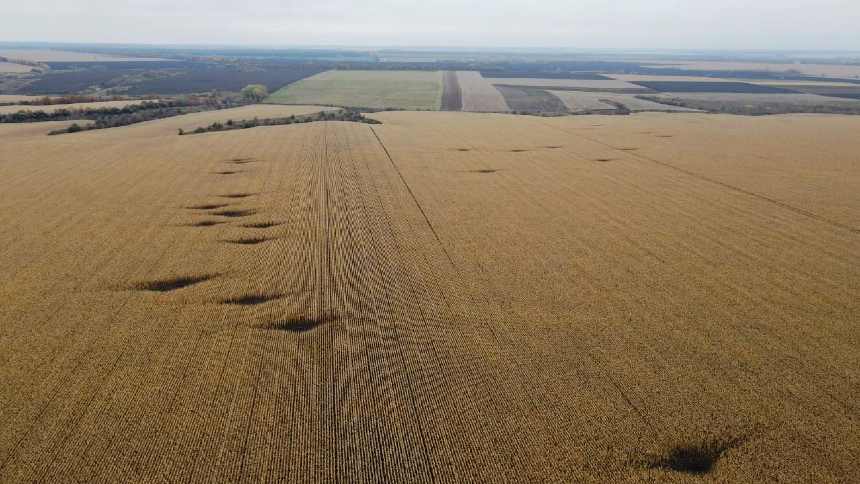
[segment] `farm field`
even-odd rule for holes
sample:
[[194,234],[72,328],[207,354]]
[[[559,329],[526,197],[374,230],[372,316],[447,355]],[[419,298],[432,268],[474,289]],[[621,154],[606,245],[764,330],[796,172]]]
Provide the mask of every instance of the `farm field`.
[[27,73],[33,70],[33,68],[29,66],[10,62],[0,61],[0,74],[12,74]]
[[[741,82],[737,79],[722,78],[703,76],[681,76],[659,75],[617,74],[612,74],[611,77],[615,79],[633,83],[640,81],[701,82],[725,82],[734,83]],[[850,82],[795,80],[765,79],[743,79],[742,83],[755,84],[804,87],[802,86],[841,87],[858,87],[858,84]]]
[[0,57],[5,57],[11,59],[17,59],[35,62],[108,62],[151,61],[164,61],[164,59],[154,58],[125,57],[121,56],[92,53],[47,49],[18,49],[0,48]]
[[504,97],[494,86],[477,71],[459,71],[457,74],[462,93],[463,110],[471,112],[507,112],[511,110],[505,101]]
[[652,90],[662,92],[685,93],[737,93],[760,94],[788,94],[794,92],[789,90],[760,84],[752,84],[743,82],[709,81],[702,82],[684,81],[637,81],[635,84]]
[[614,90],[621,89],[629,89],[643,91],[647,91],[648,89],[636,84],[630,83],[622,80],[610,79],[601,80],[583,79],[551,79],[529,78],[488,78],[487,80],[494,85],[515,86],[520,87],[559,88],[600,89]]
[[463,101],[462,90],[458,79],[458,75],[456,71],[445,71],[443,74],[443,91],[440,110],[445,111],[461,111],[463,107]]
[[654,95],[648,95],[649,98],[665,100],[675,102],[680,101],[684,106],[695,109],[718,111],[727,110],[743,113],[745,109],[754,110],[750,113],[768,113],[779,114],[788,111],[804,112],[808,110],[813,111],[817,109],[840,109],[847,113],[854,114],[860,113],[860,100],[847,98],[832,97],[805,93],[789,94],[718,93],[685,92],[664,92]]
[[[547,118],[489,114],[396,112],[374,114],[384,125],[328,122],[177,137],[176,128],[219,119],[318,109],[312,106],[251,106],[49,138],[35,134],[31,125],[0,125],[0,299],[0,482],[104,481],[558,481],[761,481],[777,476],[786,481],[846,482],[859,473],[855,402],[860,391],[860,337],[855,329],[860,307],[860,138],[860,117],[780,115],[766,118],[663,113]],[[692,474],[682,470],[687,449],[704,449],[709,464]]]
[[860,79],[860,65],[840,64],[819,64],[811,63],[807,64],[793,63],[789,64],[775,63],[743,62],[699,61],[686,63],[665,61],[665,62],[642,63],[645,65],[652,65],[656,67],[665,67],[698,70],[758,71],[787,72],[796,72],[806,75],[823,77]]
[[653,111],[662,112],[667,111],[688,112],[696,110],[687,108],[658,103],[637,98],[636,95],[601,92],[567,91],[549,91],[563,102],[571,113],[578,113],[604,110],[609,112],[618,110],[611,102],[619,103],[632,112],[640,112]]
[[514,112],[537,113],[562,114],[568,113],[568,109],[562,101],[550,91],[537,88],[506,86],[499,85],[495,86],[504,97],[506,103]]
[[71,110],[118,108],[128,106],[137,105],[146,101],[140,100],[127,100],[125,101],[106,101],[82,103],[61,104],[49,105],[10,105],[0,106],[0,114],[10,114],[22,111],[38,111],[50,113],[60,110]]
[[415,110],[440,110],[443,88],[443,74],[439,71],[345,71],[333,70],[321,73],[294,83],[272,94],[267,101],[272,103],[295,104],[311,104],[382,109],[389,108]]
[[4,95],[0,94],[0,105],[4,105],[12,103],[16,103],[41,99],[43,96],[16,95]]

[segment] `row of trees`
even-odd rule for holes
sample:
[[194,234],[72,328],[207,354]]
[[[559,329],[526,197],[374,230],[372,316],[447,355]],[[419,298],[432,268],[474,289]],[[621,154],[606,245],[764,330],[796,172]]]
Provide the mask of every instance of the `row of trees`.
[[244,120],[238,121],[228,120],[226,123],[216,122],[206,127],[199,127],[192,131],[187,132],[180,128],[178,135],[199,134],[211,132],[234,130],[239,129],[247,129],[262,126],[271,126],[297,124],[324,121],[334,121],[357,122],[369,124],[381,124],[380,121],[366,117],[358,111],[350,110],[341,110],[339,111],[326,111],[310,115],[298,116],[293,115],[288,117],[260,119],[256,117],[250,120]]

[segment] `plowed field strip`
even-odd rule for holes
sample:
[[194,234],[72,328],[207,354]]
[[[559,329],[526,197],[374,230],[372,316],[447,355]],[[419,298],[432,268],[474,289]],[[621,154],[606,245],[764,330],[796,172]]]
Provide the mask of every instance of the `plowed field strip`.
[[441,105],[441,111],[461,111],[463,108],[463,101],[462,92],[456,71],[445,71],[443,75],[443,89]]

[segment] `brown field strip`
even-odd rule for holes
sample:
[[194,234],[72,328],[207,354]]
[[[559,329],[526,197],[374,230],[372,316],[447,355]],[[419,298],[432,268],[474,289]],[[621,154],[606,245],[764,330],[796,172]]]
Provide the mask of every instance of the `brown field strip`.
[[443,90],[440,111],[461,111],[463,107],[463,100],[461,88],[458,79],[457,71],[445,71],[443,74]]
[[860,472],[856,401],[860,391],[860,284],[860,174],[856,118],[797,116],[750,118],[705,115],[547,118],[485,114],[393,112],[374,114],[384,125],[328,122],[176,137],[176,128],[196,125],[206,113],[99,131],[51,137],[0,129],[0,334],[0,482],[290,481],[463,482],[687,481],[702,472],[718,481],[849,481]]

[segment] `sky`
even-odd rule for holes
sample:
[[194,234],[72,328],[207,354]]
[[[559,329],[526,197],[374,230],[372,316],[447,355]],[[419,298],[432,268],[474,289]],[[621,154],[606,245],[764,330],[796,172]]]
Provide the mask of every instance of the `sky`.
[[85,0],[73,3],[67,0],[0,0],[0,41],[245,45],[252,46],[288,46],[499,47],[609,48],[753,50],[860,50],[860,0],[540,0],[489,0],[466,1],[444,0],[209,0]]

